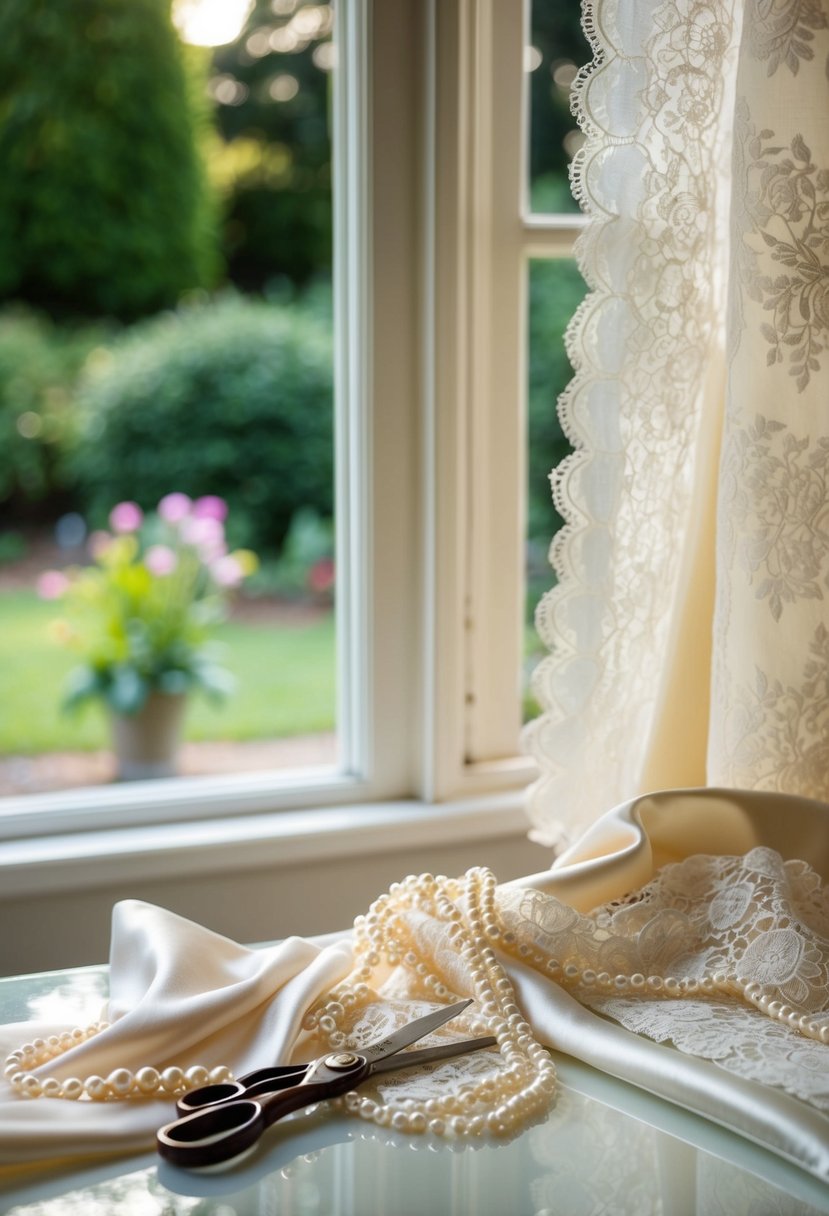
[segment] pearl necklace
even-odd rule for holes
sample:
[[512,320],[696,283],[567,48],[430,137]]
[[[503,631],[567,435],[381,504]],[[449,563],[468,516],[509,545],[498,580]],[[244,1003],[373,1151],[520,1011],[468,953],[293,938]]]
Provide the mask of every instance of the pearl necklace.
[[[476,868],[457,880],[423,874],[392,885],[354,925],[355,967],[346,979],[313,1005],[303,1020],[303,1030],[335,1051],[351,1045],[351,1026],[362,1008],[376,1001],[380,969],[402,967],[408,975],[407,996],[417,992],[437,1004],[460,998],[443,975],[431,970],[418,954],[406,913],[418,913],[445,924],[446,940],[460,960],[475,997],[477,1013],[456,1019],[452,1026],[470,1035],[489,1034],[496,1038],[501,1067],[448,1093],[420,1102],[392,1097],[385,1101],[353,1091],[334,1103],[378,1125],[412,1133],[458,1136],[507,1136],[548,1111],[556,1092],[555,1066],[549,1054],[535,1039],[515,1000],[513,987],[493,949],[493,944],[567,989],[591,989],[606,995],[674,999],[725,996],[742,1000],[804,1036],[825,1044],[829,1043],[829,1016],[801,1014],[756,983],[724,970],[698,979],[637,974],[616,976],[563,962],[526,943],[518,943],[514,932],[504,930],[495,904],[496,879],[490,871]],[[25,1044],[6,1059],[5,1077],[20,1096],[94,1100],[175,1095],[199,1086],[233,1079],[227,1067],[154,1068],[116,1069],[106,1078],[40,1078],[30,1071],[109,1027],[103,1022]]]
[[495,1036],[502,1066],[498,1070],[461,1085],[458,1091],[419,1102],[391,1097],[385,1101],[354,1092],[345,1095],[344,1108],[375,1124],[413,1133],[429,1132],[435,1135],[505,1137],[546,1112],[553,1102],[557,1085],[555,1067],[549,1054],[535,1039],[515,1000],[512,985],[490,945],[500,934],[495,906],[496,877],[488,870],[473,869],[461,881],[426,874],[407,878],[373,903],[367,915],[354,921],[354,949],[357,965],[348,978],[310,1011],[303,1023],[304,1029],[336,1050],[348,1042],[346,1023],[371,994],[370,982],[382,966],[403,967],[414,982],[407,991],[420,990],[426,998],[442,1003],[462,996],[449,987],[444,976],[431,971],[417,954],[404,914],[415,910],[447,924],[446,938],[461,961],[475,997],[478,1015],[454,1020],[453,1027],[471,1033]]
[[105,1078],[94,1074],[83,1080],[74,1076],[63,1080],[53,1077],[39,1078],[32,1070],[61,1055],[109,1027],[110,1023],[101,1021],[84,1028],[78,1028],[45,1038],[37,1038],[14,1051],[5,1060],[4,1076],[11,1086],[20,1096],[31,1098],[43,1097],[76,1100],[86,1098],[95,1101],[133,1097],[176,1096],[203,1085],[223,1083],[234,1079],[229,1068],[220,1066],[209,1069],[198,1064],[184,1070],[173,1065],[161,1071],[147,1065],[134,1072],[126,1068],[116,1068]]

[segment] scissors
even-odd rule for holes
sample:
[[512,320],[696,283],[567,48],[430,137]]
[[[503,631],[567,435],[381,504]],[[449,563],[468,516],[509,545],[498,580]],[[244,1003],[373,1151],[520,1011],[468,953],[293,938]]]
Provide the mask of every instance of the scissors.
[[358,1052],[336,1050],[303,1065],[257,1069],[236,1081],[200,1087],[181,1097],[175,1106],[180,1117],[160,1129],[156,1136],[159,1155],[177,1166],[200,1169],[228,1164],[250,1151],[266,1129],[277,1120],[296,1110],[349,1092],[373,1075],[423,1064],[492,1046],[497,1042],[491,1035],[398,1054],[401,1050],[457,1016],[473,1002],[465,1000],[414,1020],[390,1035]]

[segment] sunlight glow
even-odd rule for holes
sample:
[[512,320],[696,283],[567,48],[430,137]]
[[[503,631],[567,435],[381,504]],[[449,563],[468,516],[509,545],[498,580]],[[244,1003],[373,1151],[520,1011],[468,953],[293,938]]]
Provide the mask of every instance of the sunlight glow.
[[190,44],[207,47],[218,46],[234,41],[240,34],[253,6],[253,0],[174,0],[173,11],[173,20],[182,38]]

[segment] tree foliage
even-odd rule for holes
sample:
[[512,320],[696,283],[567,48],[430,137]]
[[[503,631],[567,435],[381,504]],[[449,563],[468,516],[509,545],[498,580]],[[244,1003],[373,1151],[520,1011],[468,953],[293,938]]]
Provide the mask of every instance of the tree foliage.
[[224,246],[230,280],[243,290],[260,290],[283,275],[299,287],[321,275],[330,275],[332,231],[330,108],[330,74],[324,67],[330,46],[332,9],[326,4],[301,5],[273,4],[268,0],[258,0],[238,40],[215,51],[211,90],[217,102],[216,123],[222,138],[215,146],[211,157],[213,172],[225,189]]
[[205,177],[196,146],[193,95],[178,40],[170,21],[168,0],[4,0],[0,8],[0,290],[0,299],[22,299],[58,315],[75,314],[133,319],[175,303],[183,292],[209,283],[215,269],[215,240]]

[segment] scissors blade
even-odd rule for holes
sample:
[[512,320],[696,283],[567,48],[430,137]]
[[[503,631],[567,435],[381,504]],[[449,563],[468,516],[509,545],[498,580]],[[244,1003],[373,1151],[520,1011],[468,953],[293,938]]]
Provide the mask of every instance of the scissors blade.
[[403,1048],[423,1037],[458,1015],[472,1003],[472,997],[452,1005],[440,1008],[402,1027],[391,1035],[365,1048],[360,1048],[360,1054],[372,1064],[398,1052]]
[[372,1065],[371,1074],[377,1074],[389,1071],[408,1068],[476,1051],[496,1045],[497,1040],[493,1035],[452,1042],[435,1047],[418,1049],[387,1057]]

